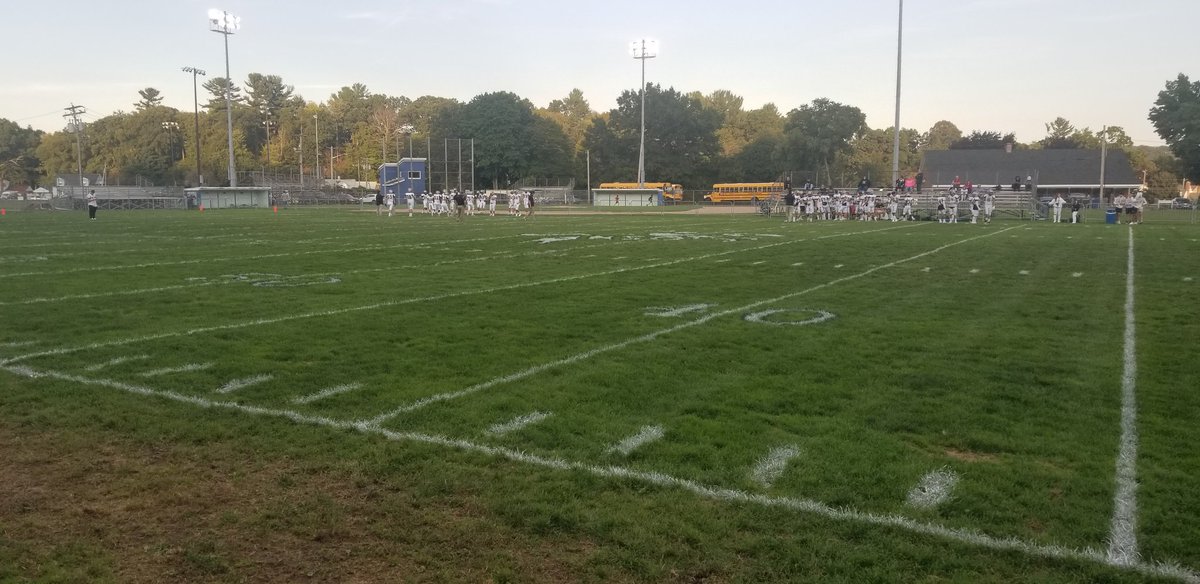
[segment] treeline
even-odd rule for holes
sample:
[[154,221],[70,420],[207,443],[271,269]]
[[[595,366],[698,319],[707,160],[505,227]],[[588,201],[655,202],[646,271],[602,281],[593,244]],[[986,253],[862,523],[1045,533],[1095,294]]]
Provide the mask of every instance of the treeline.
[[[640,126],[640,96],[637,90],[624,91],[611,111],[596,112],[578,89],[542,108],[511,92],[484,93],[467,102],[437,96],[407,97],[373,93],[362,83],[344,87],[319,104],[302,98],[278,76],[251,73],[243,86],[232,86],[235,159],[239,171],[299,172],[301,161],[311,177],[320,151],[321,176],[371,180],[379,164],[409,155],[410,138],[415,156],[425,156],[431,143],[436,158],[444,138],[475,139],[476,184],[503,188],[522,178],[574,178],[582,186],[590,158],[592,183],[635,180]],[[790,173],[794,180],[834,186],[852,185],[864,174],[878,182],[891,178],[892,128],[871,129],[859,108],[822,98],[782,114],[774,104],[746,110],[742,98],[727,90],[686,93],[650,84],[646,94],[646,179],[675,182],[701,189],[716,182],[769,181]],[[208,94],[199,117],[201,152],[196,153],[193,112],[163,106],[161,93],[152,87],[141,90],[131,112],[115,112],[86,125],[81,136],[84,172],[106,174],[109,184],[195,184],[196,154],[208,185],[226,184],[227,169],[225,79],[213,78],[203,85]],[[1076,128],[1063,117],[1046,124],[1046,137],[1022,144],[1010,133],[978,129],[966,135],[950,121],[939,121],[926,131],[902,128],[900,166],[905,175],[916,173],[922,150],[954,148],[1003,148],[1007,142],[1018,148],[1098,148],[1102,137],[1089,128]],[[56,174],[73,174],[76,169],[75,136],[67,130],[47,134],[0,119],[0,177],[17,184],[47,185]],[[1128,151],[1137,171],[1146,170],[1152,183],[1177,188],[1176,174],[1180,169],[1175,158],[1137,148],[1121,128],[1107,128],[1108,144]]]

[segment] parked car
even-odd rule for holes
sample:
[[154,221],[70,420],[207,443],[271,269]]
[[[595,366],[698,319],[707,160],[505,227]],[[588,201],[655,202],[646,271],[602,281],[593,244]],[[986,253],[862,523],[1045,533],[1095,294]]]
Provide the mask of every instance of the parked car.
[[1187,198],[1181,197],[1173,200],[1172,204],[1172,208],[1177,209],[1193,209],[1194,205],[1192,201]]

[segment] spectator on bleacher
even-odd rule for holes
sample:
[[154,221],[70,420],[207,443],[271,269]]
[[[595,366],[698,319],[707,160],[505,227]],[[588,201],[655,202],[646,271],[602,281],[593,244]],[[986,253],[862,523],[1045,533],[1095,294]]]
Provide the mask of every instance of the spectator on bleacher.
[[907,177],[904,182],[904,193],[912,193],[916,186],[916,179],[912,177]]
[[1016,175],[1012,184],[1012,189],[1015,193],[1021,191],[1022,183],[1021,177],[1018,175]]
[[1025,189],[1027,192],[1032,191],[1033,185],[1033,179],[1032,175],[1027,175],[1025,185]]
[[867,192],[871,187],[871,181],[864,175],[858,184],[858,193],[863,194]]
[[952,184],[952,189],[956,192],[960,189],[961,185],[961,180],[959,176],[955,176],[953,181]]
[[1074,224],[1079,223],[1079,218],[1080,212],[1082,208],[1082,202],[1080,198],[1075,198],[1071,204],[1071,223]]
[[924,176],[923,172],[918,172],[915,178],[916,193],[921,193],[922,191],[924,180]]

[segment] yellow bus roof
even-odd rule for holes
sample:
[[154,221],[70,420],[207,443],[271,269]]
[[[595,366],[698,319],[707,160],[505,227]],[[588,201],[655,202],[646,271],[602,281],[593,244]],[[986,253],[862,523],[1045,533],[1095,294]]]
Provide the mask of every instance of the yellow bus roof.
[[782,188],[784,183],[774,182],[763,182],[761,183],[718,183],[713,185],[713,189],[726,188],[750,187],[763,188]]

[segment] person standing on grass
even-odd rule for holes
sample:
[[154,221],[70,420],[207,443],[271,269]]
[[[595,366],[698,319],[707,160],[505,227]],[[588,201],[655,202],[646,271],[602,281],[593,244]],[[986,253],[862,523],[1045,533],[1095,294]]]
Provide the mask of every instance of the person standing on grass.
[[784,201],[786,209],[785,222],[794,222],[795,218],[796,200],[795,194],[789,190],[784,197]]
[[1126,199],[1124,195],[1120,194],[1116,194],[1112,200],[1112,208],[1116,215],[1119,222],[1125,221],[1119,216],[1123,213]]
[[1134,198],[1134,203],[1136,223],[1140,225],[1143,221],[1143,211],[1147,201],[1143,192],[1139,190]]
[[1053,223],[1060,223],[1061,219],[1062,209],[1066,201],[1059,193],[1050,204],[1053,209]]
[[995,196],[994,192],[989,192],[984,194],[983,201],[984,224],[990,224],[995,208]]
[[98,207],[98,201],[94,190],[93,188],[86,197],[90,220],[95,220]]
[[528,211],[525,217],[529,218],[533,217],[534,213],[534,207],[535,203],[534,199],[534,195],[532,191],[530,191],[525,195],[525,199]]
[[415,206],[415,196],[411,188],[405,194],[408,211],[409,218],[412,218]]
[[464,219],[467,209],[467,198],[465,193],[455,191],[452,197],[453,201],[456,220],[461,223]]
[[978,196],[972,196],[970,200],[971,224],[977,224],[980,211],[980,202]]
[[1132,225],[1138,221],[1138,209],[1136,203],[1137,195],[1132,193],[1127,195],[1125,201],[1125,213],[1127,217],[1127,222]]
[[384,196],[382,192],[377,192],[375,198],[375,204],[376,208],[377,216],[382,215],[382,211],[384,200]]
[[392,217],[395,204],[395,195],[390,189],[384,197],[384,205],[386,206],[389,217]]

